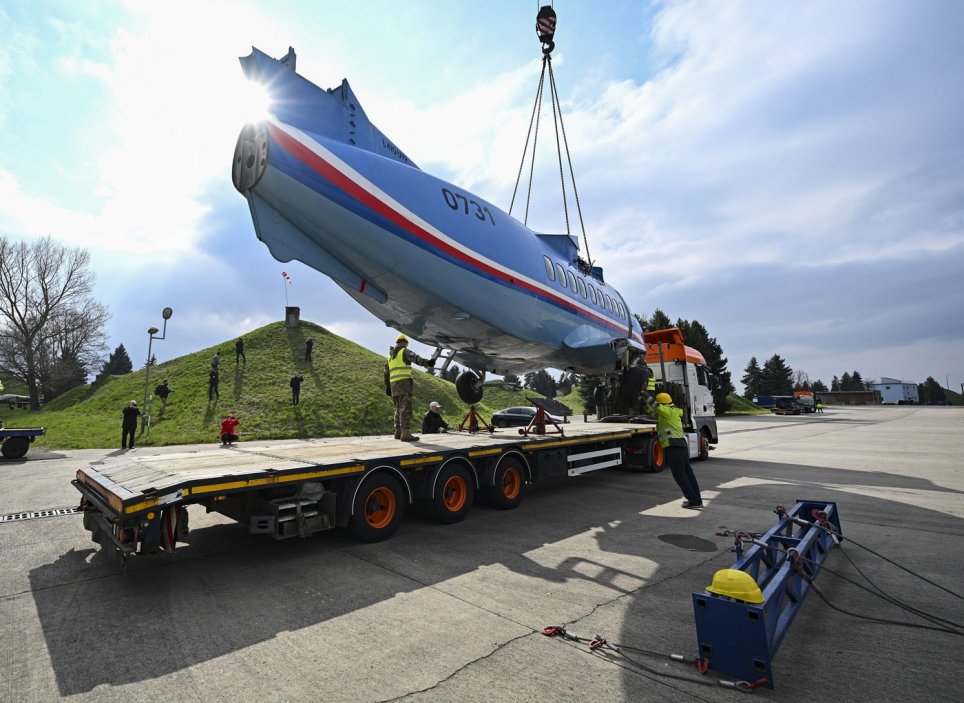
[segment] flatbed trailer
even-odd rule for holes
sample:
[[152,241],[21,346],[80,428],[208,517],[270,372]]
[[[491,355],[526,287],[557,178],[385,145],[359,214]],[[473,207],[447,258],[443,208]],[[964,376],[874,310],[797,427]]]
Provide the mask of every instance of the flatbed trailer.
[[0,422],[0,453],[4,458],[11,459],[18,459],[26,455],[30,445],[37,437],[45,435],[45,428],[41,427],[37,428],[3,428]]
[[565,426],[565,434],[523,435],[517,432],[453,432],[422,436],[421,441],[410,445],[388,437],[325,438],[267,444],[257,442],[165,455],[124,455],[78,470],[72,483],[80,493],[85,527],[104,549],[119,551],[123,557],[174,549],[187,533],[187,506],[198,505],[236,520],[252,534],[264,534],[279,540],[345,526],[359,539],[371,542],[385,540],[396,531],[408,505],[422,505],[433,518],[446,524],[464,520],[477,495],[494,508],[511,509],[520,505],[525,485],[617,466],[640,471],[661,471],[663,459],[653,425],[586,423]]

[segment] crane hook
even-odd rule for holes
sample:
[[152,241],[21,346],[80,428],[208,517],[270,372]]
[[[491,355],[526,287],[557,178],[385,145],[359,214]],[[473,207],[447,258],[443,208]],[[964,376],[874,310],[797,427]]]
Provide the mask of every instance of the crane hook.
[[555,45],[553,39],[556,26],[556,19],[557,15],[551,6],[545,5],[540,8],[537,15],[536,29],[540,42],[545,45],[542,50],[545,55],[549,55],[553,50]]

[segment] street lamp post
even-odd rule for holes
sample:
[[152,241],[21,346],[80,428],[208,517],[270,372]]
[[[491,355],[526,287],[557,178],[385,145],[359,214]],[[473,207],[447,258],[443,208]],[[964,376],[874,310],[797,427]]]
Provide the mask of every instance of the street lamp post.
[[149,335],[149,343],[147,355],[143,407],[141,426],[141,431],[143,432],[148,421],[148,401],[149,381],[151,366],[151,355],[152,343],[154,339],[164,340],[166,336],[166,326],[167,322],[171,317],[174,311],[169,307],[165,307],[162,312],[163,324],[163,333],[159,336],[155,336],[158,331],[157,327],[151,327],[147,330]]

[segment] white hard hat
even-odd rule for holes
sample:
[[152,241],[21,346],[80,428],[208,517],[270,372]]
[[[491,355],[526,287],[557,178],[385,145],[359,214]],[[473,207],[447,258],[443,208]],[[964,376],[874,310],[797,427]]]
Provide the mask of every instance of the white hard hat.
[[432,401],[429,406],[431,408],[439,408],[441,407],[439,403],[436,401]]

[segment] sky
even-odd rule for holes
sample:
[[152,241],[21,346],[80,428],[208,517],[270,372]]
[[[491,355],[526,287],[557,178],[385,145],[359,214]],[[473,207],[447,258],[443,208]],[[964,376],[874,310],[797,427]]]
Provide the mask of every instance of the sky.
[[[923,382],[929,375],[956,390],[964,380],[964,98],[964,4],[955,0],[826,0],[630,1],[559,0],[553,65],[592,258],[636,313],[700,321],[722,346],[737,385],[751,356],[761,364],[775,353],[814,381],[856,370],[865,378]],[[423,169],[509,209],[541,68],[541,50],[533,27],[539,2],[507,0],[467,4],[435,0],[339,2],[77,2],[0,0],[0,235],[27,240],[46,235],[91,251],[96,297],[110,308],[109,347],[125,344],[137,368],[146,360],[149,326],[161,326],[161,309],[174,308],[165,339],[151,348],[161,361],[212,346],[283,317],[285,304],[301,306],[301,316],[382,354],[395,335],[322,275],[296,262],[280,264],[256,238],[245,201],[232,187],[230,171],[234,145],[244,122],[258,117],[259,102],[236,60],[255,46],[276,57],[295,47],[299,73],[326,89],[347,77],[370,119]],[[565,232],[555,151],[545,131],[542,140],[528,225],[538,231]]]

